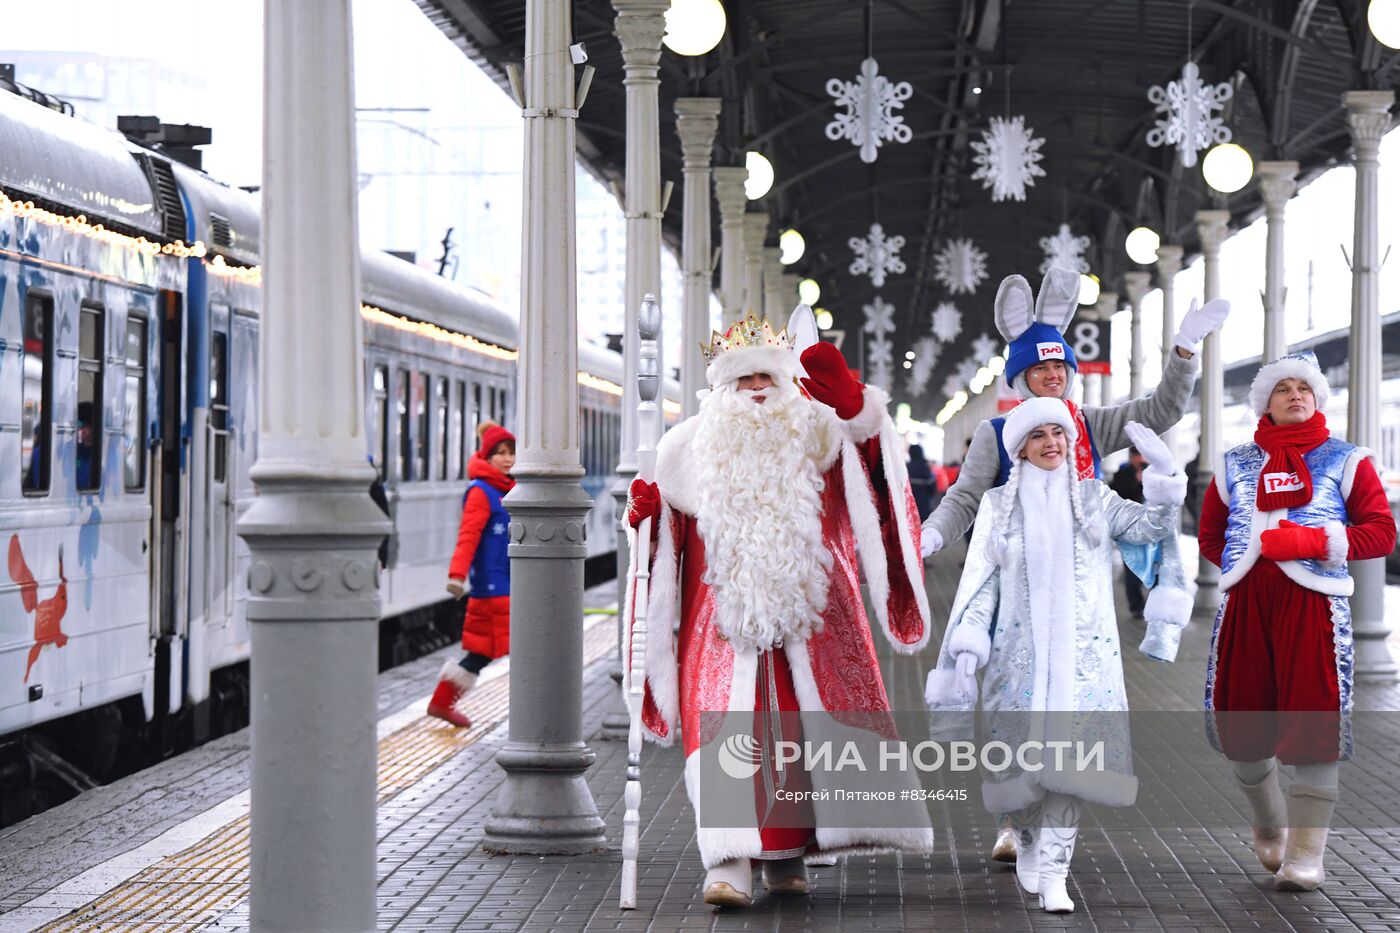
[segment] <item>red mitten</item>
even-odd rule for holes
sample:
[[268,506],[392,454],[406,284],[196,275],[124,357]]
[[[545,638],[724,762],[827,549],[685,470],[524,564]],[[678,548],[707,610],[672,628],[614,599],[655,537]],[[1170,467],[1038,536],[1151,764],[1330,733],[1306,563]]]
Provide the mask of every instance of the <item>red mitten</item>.
[[626,512],[628,524],[635,530],[645,518],[658,519],[661,513],[661,500],[657,484],[644,481],[640,478],[635,478],[629,488]]
[[1328,555],[1328,538],[1325,528],[1300,525],[1284,519],[1279,528],[1264,531],[1261,536],[1261,548],[1263,557],[1276,561],[1304,559],[1326,559]]
[[863,386],[852,377],[842,353],[832,343],[820,342],[810,347],[801,354],[801,364],[810,377],[799,380],[812,398],[833,408],[841,419],[848,420],[856,416],[863,408]]

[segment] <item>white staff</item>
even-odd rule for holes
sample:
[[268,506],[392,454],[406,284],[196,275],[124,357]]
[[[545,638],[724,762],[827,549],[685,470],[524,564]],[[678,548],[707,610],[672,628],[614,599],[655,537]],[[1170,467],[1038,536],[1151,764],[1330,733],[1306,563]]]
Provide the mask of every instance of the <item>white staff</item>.
[[[636,900],[640,826],[642,728],[642,710],[644,697],[650,550],[653,521],[649,516],[640,522],[632,542],[627,592],[630,596],[632,622],[627,674],[627,701],[630,717],[622,844],[623,864],[620,891],[620,908],[635,909]],[[661,425],[658,401],[661,385],[657,346],[661,317],[655,297],[649,293],[644,296],[638,319],[638,421],[639,425],[638,478],[648,482],[653,480]]]

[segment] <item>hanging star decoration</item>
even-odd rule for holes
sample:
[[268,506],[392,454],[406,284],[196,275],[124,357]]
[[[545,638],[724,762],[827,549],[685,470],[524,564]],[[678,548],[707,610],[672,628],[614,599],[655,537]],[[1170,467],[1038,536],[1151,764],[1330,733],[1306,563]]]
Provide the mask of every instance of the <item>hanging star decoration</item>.
[[969,238],[950,239],[935,255],[935,278],[953,294],[965,293],[970,294],[974,293],[979,284],[987,278],[987,254],[973,245]]
[[979,369],[980,365],[975,359],[969,358],[960,363],[956,371],[956,375],[960,384],[964,386],[969,385],[976,376]]
[[893,359],[893,345],[887,336],[880,334],[869,340],[866,345],[866,355],[867,375],[870,382],[886,392],[890,390],[892,381]]
[[1081,273],[1089,273],[1090,265],[1083,255],[1090,245],[1090,238],[1086,236],[1074,236],[1068,224],[1061,223],[1056,236],[1040,238],[1039,243],[1046,257],[1039,267],[1039,271],[1043,276],[1052,268],[1065,268]]
[[1046,140],[1033,136],[1032,130],[1024,125],[1024,115],[1009,118],[993,117],[987,130],[983,131],[981,140],[970,142],[974,152],[973,162],[979,167],[971,178],[983,181],[983,188],[992,188],[992,200],[998,202],[1011,198],[1020,201],[1025,201],[1027,187],[1034,186],[1034,177],[1045,177],[1045,172],[1038,164],[1044,156],[1040,150]]
[[943,302],[936,306],[932,316],[932,332],[942,343],[948,343],[955,339],[961,331],[961,325],[962,313],[950,302]]
[[887,274],[903,274],[907,268],[898,255],[905,243],[905,238],[901,236],[886,237],[881,224],[873,222],[867,237],[851,237],[847,243],[855,256],[849,267],[850,275],[868,275],[876,288],[883,287]]
[[891,333],[895,330],[893,315],[896,310],[894,306],[884,301],[882,297],[876,296],[872,303],[863,305],[863,310],[866,320],[864,327],[865,332],[880,336]]
[[824,130],[831,141],[845,139],[859,147],[861,160],[871,164],[876,161],[879,147],[886,141],[906,143],[912,139],[912,129],[905,124],[903,116],[896,113],[912,95],[912,86],[906,81],[895,83],[878,73],[878,64],[874,58],[866,58],[861,64],[859,73],[854,82],[832,77],[826,84],[827,93],[834,98],[836,106],[846,108],[846,112],[837,114]]
[[1149,146],[1158,147],[1165,145],[1177,146],[1182,166],[1191,167],[1197,163],[1197,153],[1214,145],[1231,142],[1232,132],[1218,113],[1233,96],[1233,87],[1228,81],[1213,85],[1201,83],[1197,64],[1189,60],[1183,67],[1180,80],[1170,82],[1165,86],[1152,86],[1148,92],[1149,102],[1153,103],[1159,116],[1154,127],[1147,132],[1146,141]]
[[914,346],[915,356],[907,378],[906,387],[910,396],[916,398],[921,397],[925,391],[940,354],[940,346],[934,338],[925,336],[919,339]]
[[963,389],[963,385],[956,373],[948,376],[945,380],[942,386],[942,393],[945,398],[952,399],[959,391]]
[[1000,346],[998,342],[985,334],[983,334],[974,341],[972,347],[972,359],[981,361],[985,363],[999,354]]

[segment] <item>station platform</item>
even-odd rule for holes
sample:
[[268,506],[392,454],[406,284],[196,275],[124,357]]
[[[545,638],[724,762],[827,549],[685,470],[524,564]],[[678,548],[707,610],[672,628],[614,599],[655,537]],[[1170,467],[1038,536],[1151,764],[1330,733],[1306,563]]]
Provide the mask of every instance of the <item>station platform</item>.
[[[607,850],[577,857],[495,856],[482,850],[483,829],[503,777],[492,758],[506,736],[509,664],[488,667],[468,707],[475,726],[461,731],[422,715],[442,657],[456,657],[454,647],[387,672],[379,677],[378,924],[382,930],[881,930],[1400,930],[1400,828],[1336,827],[1330,840],[1325,888],[1308,894],[1276,893],[1250,851],[1248,822],[1234,787],[1199,803],[1204,810],[1240,813],[1233,831],[1192,827],[1101,832],[1085,821],[1069,880],[1076,913],[1049,916],[1021,891],[1010,868],[988,860],[996,827],[984,813],[970,819],[934,808],[936,852],[930,857],[851,857],[812,871],[812,895],[802,898],[757,897],[748,911],[716,911],[698,901],[703,877],[678,749],[647,748],[644,758],[643,836],[638,910],[617,908],[625,743],[597,738],[604,716],[620,708],[610,671],[615,655],[615,616],[594,613],[585,617],[584,724],[597,760],[587,779],[608,827]],[[0,832],[0,930],[239,930],[248,928],[249,731],[243,730],[82,797]],[[1125,674],[1134,708],[1198,709],[1210,623],[1197,621],[1189,629],[1177,664],[1163,666],[1128,656]],[[915,709],[960,572],[960,554],[952,549],[929,562],[927,579],[936,628],[932,646],[919,659],[896,658],[882,646],[886,682],[895,708]],[[1364,688],[1357,701],[1372,709],[1400,709],[1400,687]],[[607,585],[590,591],[585,605],[603,605],[613,590]],[[1395,784],[1400,767],[1372,778]]]

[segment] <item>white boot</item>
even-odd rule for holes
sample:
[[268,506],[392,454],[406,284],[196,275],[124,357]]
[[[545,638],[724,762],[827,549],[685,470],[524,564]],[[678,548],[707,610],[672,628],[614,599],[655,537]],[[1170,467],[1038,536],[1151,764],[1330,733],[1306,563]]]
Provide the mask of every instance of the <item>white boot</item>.
[[1287,804],[1278,782],[1278,770],[1276,764],[1263,779],[1254,784],[1248,783],[1236,775],[1237,780],[1251,808],[1253,832],[1253,848],[1262,866],[1270,872],[1278,872],[1282,864],[1287,840]]
[[1046,827],[1041,829],[1038,854],[1039,866],[1039,884],[1038,891],[1040,907],[1047,912],[1056,913],[1074,912],[1075,906],[1067,891],[1067,877],[1077,834],[1077,828]]
[[721,863],[707,871],[703,896],[703,903],[721,907],[743,908],[752,905],[752,871],[750,858],[738,858]]
[[1325,881],[1324,858],[1329,827],[1338,795],[1335,789],[1300,784],[1296,781],[1289,787],[1287,800],[1288,830],[1282,864],[1275,876],[1275,889],[1287,891],[1313,891]]
[[1018,881],[1024,891],[1029,894],[1037,894],[1039,890],[1039,828],[1035,827],[1017,825],[1012,830],[1014,850],[1015,869]]
[[802,857],[798,856],[793,858],[761,861],[764,889],[775,895],[807,895],[810,890],[806,866]]

